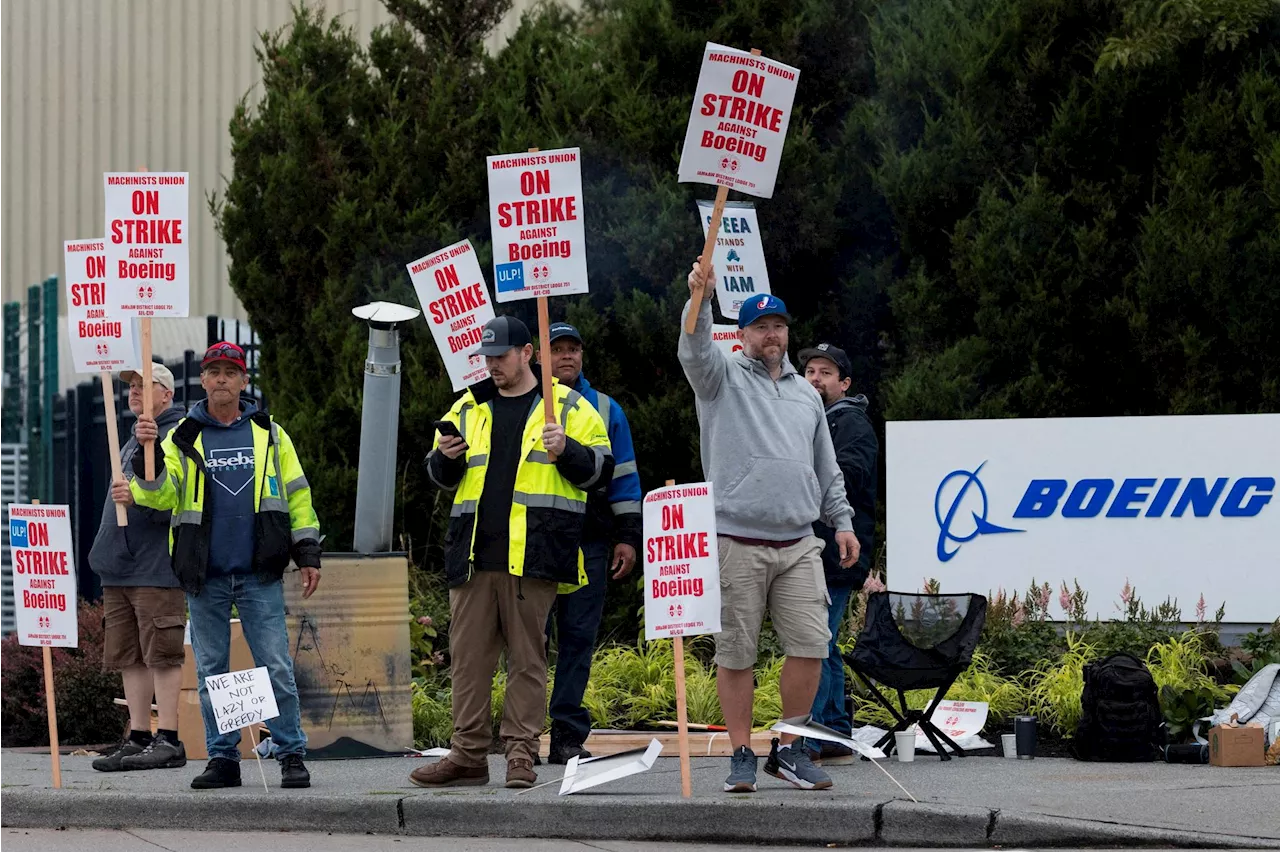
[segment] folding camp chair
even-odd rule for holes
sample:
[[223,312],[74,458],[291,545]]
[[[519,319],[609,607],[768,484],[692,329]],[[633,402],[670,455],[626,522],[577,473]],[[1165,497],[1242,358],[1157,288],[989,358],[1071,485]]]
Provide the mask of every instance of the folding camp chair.
[[[892,714],[897,724],[875,744],[890,754],[895,744],[894,734],[916,724],[933,745],[942,760],[952,759],[943,744],[962,757],[965,752],[930,721],[933,713],[956,678],[968,668],[985,622],[987,598],[976,594],[916,594],[885,591],[869,594],[865,623],[852,650],[842,656],[855,675],[866,684],[872,696]],[[925,710],[909,709],[904,691],[936,688],[936,694]],[[875,684],[896,690],[900,707],[895,707]]]

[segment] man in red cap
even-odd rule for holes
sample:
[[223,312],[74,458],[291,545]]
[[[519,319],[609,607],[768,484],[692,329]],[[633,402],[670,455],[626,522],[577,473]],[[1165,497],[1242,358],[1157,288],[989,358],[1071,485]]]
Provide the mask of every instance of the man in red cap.
[[[267,667],[280,715],[265,722],[281,767],[282,787],[310,787],[310,776],[303,762],[306,746],[286,627],[282,577],[291,560],[300,567],[304,598],[313,593],[319,582],[320,537],[309,486],[289,435],[251,401],[241,396],[248,383],[244,353],[236,344],[221,342],[209,348],[202,359],[201,384],[207,394],[156,448],[156,480],[145,480],[143,453],[133,457],[134,481],[113,486],[113,497],[124,503],[130,495],[139,505],[173,512],[170,542],[173,569],[187,597],[209,759],[206,770],[191,782],[194,789],[240,786],[239,731],[219,734],[205,685],[206,678],[228,672],[230,661],[230,618],[234,604],[256,666]],[[149,414],[142,414],[134,431],[140,443],[157,439],[156,422]]]

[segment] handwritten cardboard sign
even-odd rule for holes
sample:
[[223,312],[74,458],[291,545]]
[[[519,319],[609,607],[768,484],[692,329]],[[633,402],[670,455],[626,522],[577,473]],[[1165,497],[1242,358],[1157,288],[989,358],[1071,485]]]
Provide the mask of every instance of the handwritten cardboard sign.
[[[741,305],[749,298],[771,292],[759,225],[755,208],[751,202],[727,202],[724,206],[721,223],[713,253],[713,264],[716,277],[716,297],[722,314],[727,318],[737,320]],[[708,232],[714,206],[711,200],[698,200],[698,207],[705,238]]]
[[646,495],[643,507],[643,525],[645,540],[644,567],[644,605],[647,639],[718,633],[721,629],[721,608],[718,551],[715,523],[715,506],[711,483],[693,483],[656,489]]
[[227,733],[275,718],[280,714],[266,667],[256,668],[207,677],[204,682],[220,733]]
[[548,151],[491,156],[487,160],[496,296],[499,303],[530,298],[588,293],[580,152],[578,147]]
[[106,224],[105,250],[107,314],[114,316],[158,317],[165,316],[187,317],[189,313],[189,180],[188,173],[104,173]]
[[9,504],[8,543],[11,551],[12,577],[17,633],[20,645],[58,647],[78,647],[77,584],[69,509],[67,505],[37,505]]
[[680,182],[697,182],[723,186],[761,197],[772,197],[797,85],[799,70],[764,57],[709,42],[706,47],[679,165],[678,178]]
[[483,327],[495,315],[475,252],[469,240],[464,240],[406,265],[455,391],[474,384],[488,377],[484,358],[477,353]]

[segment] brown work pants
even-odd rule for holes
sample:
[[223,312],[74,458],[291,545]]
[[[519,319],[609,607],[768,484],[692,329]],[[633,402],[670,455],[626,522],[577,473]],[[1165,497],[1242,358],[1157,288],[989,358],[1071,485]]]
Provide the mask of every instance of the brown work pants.
[[507,651],[508,673],[500,735],[504,741],[508,760],[522,758],[533,761],[546,716],[547,655],[545,630],[549,612],[557,597],[556,582],[516,577],[504,571],[478,571],[466,583],[450,590],[451,623],[449,629],[450,641],[454,730],[449,760],[464,767],[485,767],[492,736],[491,696],[492,682],[504,647]]

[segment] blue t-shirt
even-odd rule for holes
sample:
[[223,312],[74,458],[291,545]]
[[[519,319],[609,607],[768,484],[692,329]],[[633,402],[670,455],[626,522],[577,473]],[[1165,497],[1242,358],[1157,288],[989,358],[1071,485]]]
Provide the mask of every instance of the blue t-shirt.
[[241,400],[241,414],[232,424],[223,424],[208,413],[206,402],[202,400],[191,409],[189,416],[204,425],[202,440],[207,475],[204,509],[210,520],[208,577],[252,573],[255,539],[255,461],[251,417],[257,410],[254,404]]

